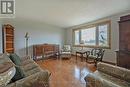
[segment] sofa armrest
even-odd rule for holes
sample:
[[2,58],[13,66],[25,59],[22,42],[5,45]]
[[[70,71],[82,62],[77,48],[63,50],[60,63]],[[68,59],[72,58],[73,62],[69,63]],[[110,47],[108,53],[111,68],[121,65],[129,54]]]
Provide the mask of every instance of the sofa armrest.
[[98,77],[95,73],[92,73],[88,74],[85,78],[86,83],[86,87],[122,87],[120,86],[115,86],[115,84],[114,84],[108,80],[108,81],[105,79],[99,76]]
[[95,71],[94,73],[89,73],[85,78],[86,83],[86,87],[130,87],[130,83],[124,80],[119,79],[114,77],[110,75],[108,75],[99,71]]
[[107,74],[115,77],[126,81],[129,82],[130,82],[130,70],[128,70],[128,69],[116,66],[110,64],[99,62],[97,66],[98,71],[100,71]]
[[43,71],[39,72],[35,74],[29,76],[20,80],[16,81],[16,87],[49,87],[49,78],[50,76],[48,72],[46,71]]
[[[98,77],[94,76],[94,74],[90,73],[84,78],[84,79],[86,83],[86,87],[96,87],[94,86],[98,87],[103,87],[101,86],[102,84],[102,83],[99,79]],[[98,86],[97,85],[96,83],[98,82]]]

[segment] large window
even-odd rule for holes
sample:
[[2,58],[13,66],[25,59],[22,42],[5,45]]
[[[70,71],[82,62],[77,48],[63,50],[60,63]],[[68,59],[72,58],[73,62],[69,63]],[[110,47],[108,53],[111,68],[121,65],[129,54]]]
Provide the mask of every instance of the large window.
[[107,22],[97,23],[98,24],[93,24],[93,26],[89,27],[86,26],[86,29],[85,27],[83,28],[77,29],[75,30],[74,28],[74,35],[73,33],[74,37],[74,45],[77,46],[82,46],[80,45],[84,46],[97,47],[101,47],[110,48],[110,21],[105,21]]
[[83,44],[88,45],[94,45],[92,46],[96,45],[96,33],[95,35],[96,31],[96,27],[92,27],[90,28],[81,30],[81,40]]

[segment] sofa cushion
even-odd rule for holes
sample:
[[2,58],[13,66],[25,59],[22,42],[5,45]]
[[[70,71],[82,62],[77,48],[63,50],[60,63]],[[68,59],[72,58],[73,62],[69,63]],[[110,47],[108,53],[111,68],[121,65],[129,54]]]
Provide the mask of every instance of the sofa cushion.
[[14,64],[19,65],[21,65],[21,61],[19,56],[15,53],[11,54],[10,53],[10,58]]
[[17,87],[49,87],[49,82],[48,84],[49,79],[49,75],[48,72],[44,71],[40,71],[40,72],[34,74],[27,77],[16,82]]
[[23,71],[20,67],[16,66],[15,65],[16,71],[16,73],[12,79],[13,82],[23,78],[25,77],[25,75]]
[[24,66],[31,63],[34,63],[34,61],[30,59],[26,59],[25,61],[21,61],[21,65]]
[[[4,63],[0,63],[0,73],[3,73],[8,70],[12,67],[15,66],[10,62],[2,62]],[[1,60],[0,59],[0,61],[1,61]]]
[[16,84],[15,83],[11,83],[6,86],[7,87],[16,87]]
[[26,72],[33,69],[34,68],[35,68],[39,66],[34,63],[30,63],[23,66],[19,66],[25,71],[23,72]]
[[41,71],[43,70],[39,67],[36,67],[32,69],[25,72],[25,75],[26,77],[36,73]]

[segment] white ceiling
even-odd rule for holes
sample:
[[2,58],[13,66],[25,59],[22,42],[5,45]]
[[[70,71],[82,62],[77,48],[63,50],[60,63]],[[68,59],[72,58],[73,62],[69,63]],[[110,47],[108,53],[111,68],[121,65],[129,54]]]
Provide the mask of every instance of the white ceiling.
[[16,18],[19,18],[32,20],[44,22],[48,24],[50,24],[64,28],[65,28],[91,21],[96,20],[100,18],[106,17],[114,14],[122,12],[126,10],[130,10],[130,0],[15,0],[16,2]]

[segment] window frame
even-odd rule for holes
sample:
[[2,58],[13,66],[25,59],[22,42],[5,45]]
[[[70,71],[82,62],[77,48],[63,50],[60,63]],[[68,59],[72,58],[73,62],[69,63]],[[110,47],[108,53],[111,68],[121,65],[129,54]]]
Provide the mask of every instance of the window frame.
[[[72,43],[74,47],[85,47],[94,48],[98,48],[111,49],[111,22],[112,21],[108,20],[106,21],[95,23],[88,25],[87,25],[80,27],[77,28],[72,30]],[[106,46],[99,46],[99,41],[98,44],[96,39],[96,45],[95,46],[89,45],[82,45],[80,44],[76,45],[75,42],[75,31],[79,30],[88,29],[86,28],[96,27],[96,33],[98,30],[98,26],[104,25],[107,24],[108,26],[108,30],[107,28],[108,32],[108,37],[107,35],[108,40],[107,38],[108,43],[108,47]],[[97,36],[96,34],[96,38],[97,40]],[[81,41],[81,37],[80,40],[78,41]]]

